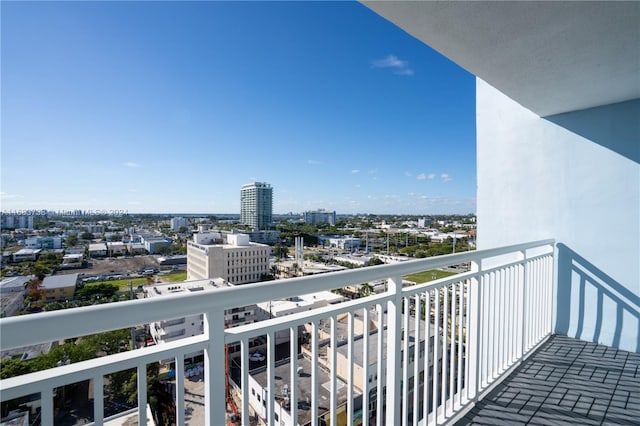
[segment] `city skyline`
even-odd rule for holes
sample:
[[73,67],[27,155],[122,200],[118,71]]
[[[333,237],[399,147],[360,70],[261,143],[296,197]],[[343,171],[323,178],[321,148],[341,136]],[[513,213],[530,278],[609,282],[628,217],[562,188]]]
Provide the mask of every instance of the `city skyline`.
[[2,2],[2,210],[119,210],[135,213],[240,213],[238,188],[251,181],[264,181],[273,185],[273,214],[320,209],[334,210],[340,214],[466,214],[475,212],[475,77],[358,3],[240,3]]

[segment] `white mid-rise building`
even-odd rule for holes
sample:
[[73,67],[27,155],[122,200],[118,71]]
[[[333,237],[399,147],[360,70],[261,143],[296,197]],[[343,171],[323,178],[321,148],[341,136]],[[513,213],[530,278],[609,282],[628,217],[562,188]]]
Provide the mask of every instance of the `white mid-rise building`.
[[[204,325],[202,315],[193,315],[185,317],[165,320],[150,324],[150,333],[155,343],[160,344],[203,333]],[[216,291],[233,285],[220,278],[188,281],[150,286],[145,287],[145,298],[169,297],[187,293]],[[227,327],[233,327],[258,321],[257,315],[258,309],[256,304],[252,305],[232,308],[225,311],[225,322]],[[234,351],[231,347],[230,353]]]
[[255,229],[264,229],[270,227],[272,220],[273,196],[273,189],[270,184],[262,182],[253,182],[242,186],[241,191],[241,207],[240,222]]
[[233,284],[242,284],[259,281],[265,275],[269,273],[269,257],[271,248],[266,245],[250,242],[249,236],[245,234],[229,234],[225,235],[215,232],[195,233],[193,240],[187,243],[187,279],[191,280],[217,278],[221,278]]
[[173,217],[170,222],[171,230],[173,231],[177,231],[182,227],[187,227],[188,225],[188,219],[183,217]]
[[326,223],[331,225],[335,225],[336,221],[336,211],[327,211],[323,209],[313,211],[304,211],[303,215],[305,223],[316,224],[322,223]]

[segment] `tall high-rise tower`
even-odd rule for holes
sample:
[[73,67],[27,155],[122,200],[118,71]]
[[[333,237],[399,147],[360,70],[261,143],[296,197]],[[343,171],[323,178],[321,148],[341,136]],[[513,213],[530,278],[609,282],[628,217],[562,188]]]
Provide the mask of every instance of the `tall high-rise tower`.
[[240,222],[255,229],[265,229],[269,227],[272,221],[273,189],[268,183],[260,182],[254,182],[242,186],[241,191],[241,203]]

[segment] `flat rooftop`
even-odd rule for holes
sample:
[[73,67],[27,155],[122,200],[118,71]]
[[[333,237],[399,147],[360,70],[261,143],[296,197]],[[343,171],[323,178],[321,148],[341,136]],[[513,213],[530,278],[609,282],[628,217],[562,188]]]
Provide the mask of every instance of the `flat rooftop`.
[[[298,388],[298,399],[299,403],[306,403],[307,399],[311,400],[311,362],[307,357],[300,356],[298,360],[298,367],[302,367],[302,373],[296,377],[294,382]],[[319,398],[318,407],[318,415],[320,416],[328,412],[330,408],[330,401],[331,393],[329,372],[318,365],[318,394]],[[281,394],[284,384],[291,386],[291,368],[289,360],[276,365],[274,372],[275,381],[274,386],[277,395]],[[337,377],[337,405],[338,407],[346,403],[347,399],[347,384]],[[267,386],[267,371],[264,367],[253,371],[249,373],[257,383],[265,389]],[[298,424],[304,425],[311,423],[311,410],[303,408],[299,405],[298,414]],[[354,399],[362,394],[356,389],[354,389]]]
[[457,425],[564,425],[568,424],[591,425],[640,425],[640,353],[629,352],[564,336],[554,335],[507,378],[473,408]]
[[146,287],[148,297],[158,297],[189,292],[206,291],[210,291],[231,286],[228,282],[221,278],[216,278],[214,279],[208,279],[187,281],[175,283],[163,284],[158,284]]

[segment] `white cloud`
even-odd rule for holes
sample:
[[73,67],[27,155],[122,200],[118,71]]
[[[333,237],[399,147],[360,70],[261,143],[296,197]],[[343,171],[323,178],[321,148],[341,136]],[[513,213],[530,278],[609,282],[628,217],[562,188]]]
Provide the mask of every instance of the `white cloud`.
[[122,164],[124,165],[124,166],[132,168],[136,168],[141,167],[141,165],[137,163],[133,162],[127,162]]
[[25,198],[21,195],[15,194],[11,194],[4,192],[0,192],[0,199],[6,199],[21,198]]
[[440,176],[442,180],[442,182],[446,183],[454,179],[449,175],[445,173],[444,173]]
[[355,169],[351,170],[351,172],[352,174],[356,174],[360,172],[360,170],[358,169]]
[[395,73],[393,74],[400,75],[410,76],[414,75],[414,71],[411,69],[401,69],[393,72]]
[[411,177],[412,175],[412,173],[407,171],[403,174],[407,177]]
[[371,61],[371,66],[375,68],[389,68],[393,69],[393,73],[397,75],[410,76],[414,74],[414,72],[409,66],[408,61],[402,60],[394,55],[389,55],[383,59],[379,59]]
[[376,174],[378,171],[378,169],[371,169],[367,172],[370,174]]
[[307,163],[311,165],[317,165],[324,164],[321,161],[315,160],[307,160]]
[[417,178],[415,179],[420,180],[424,180],[428,177],[423,173],[421,173],[415,177]]
[[396,68],[405,68],[408,64],[408,62],[400,59],[394,55],[389,55],[383,59],[373,60],[371,63],[373,67],[380,68],[389,68],[387,67]]

